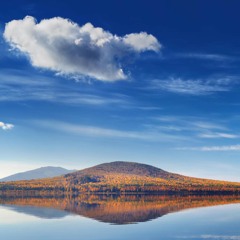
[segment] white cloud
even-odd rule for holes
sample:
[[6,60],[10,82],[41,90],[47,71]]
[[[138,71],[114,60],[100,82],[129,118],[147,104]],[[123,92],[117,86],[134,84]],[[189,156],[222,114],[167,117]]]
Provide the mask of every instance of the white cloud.
[[145,32],[142,32],[138,34],[135,33],[126,35],[123,39],[124,43],[131,46],[133,49],[139,52],[150,50],[157,52],[161,46],[153,35],[150,35]]
[[0,122],[0,128],[3,130],[10,130],[15,126],[12,124],[8,123]]
[[151,82],[150,89],[160,90],[164,90],[170,92],[189,95],[205,95],[212,94],[216,92],[223,92],[230,91],[232,85],[237,84],[237,82],[235,78],[230,76],[231,77],[226,77],[207,79],[193,79],[171,78],[162,80],[160,79],[156,79]]
[[157,52],[162,47],[157,39],[152,35],[145,32],[128,34],[122,37],[115,35],[101,28],[95,27],[90,23],[80,26],[66,18],[56,17],[49,19],[44,19],[38,23],[33,17],[28,16],[21,20],[14,20],[6,24],[4,35],[5,39],[16,49],[28,56],[33,66],[52,70],[60,74],[67,75],[75,78],[79,78],[85,76],[104,81],[112,81],[128,78],[121,67],[121,59],[129,54],[138,53],[150,50]]

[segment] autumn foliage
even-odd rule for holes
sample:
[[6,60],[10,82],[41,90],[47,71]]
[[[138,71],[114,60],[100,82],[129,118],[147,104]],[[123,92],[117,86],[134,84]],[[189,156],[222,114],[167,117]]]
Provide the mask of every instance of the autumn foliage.
[[177,193],[182,194],[240,194],[240,183],[196,178],[183,176],[182,175],[170,173],[152,166],[137,163],[121,162],[114,162],[100,165],[58,177],[53,178],[27,181],[20,181],[4,183],[0,183],[0,195],[26,195],[30,196],[41,195],[45,196],[62,195],[77,195],[83,193],[103,193],[130,194],[135,193],[158,194],[173,194]]

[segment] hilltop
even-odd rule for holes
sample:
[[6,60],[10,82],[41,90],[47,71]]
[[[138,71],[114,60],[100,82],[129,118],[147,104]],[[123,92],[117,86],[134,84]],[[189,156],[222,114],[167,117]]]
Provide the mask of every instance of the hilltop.
[[47,195],[72,194],[77,195],[81,193],[116,193],[120,194],[135,193],[160,194],[176,194],[174,193],[185,194],[240,194],[240,183],[205,179],[189,177],[168,172],[163,170],[149,165],[129,162],[112,162],[102,164],[89,168],[64,175],[59,177],[27,181],[18,181],[6,183],[0,183],[0,194],[26,194]]
[[115,162],[105,163],[79,171],[76,172],[70,175],[74,176],[87,175],[93,175],[95,174],[99,175],[103,174],[105,175],[114,174],[135,175],[137,176],[158,178],[167,179],[177,179],[181,177],[181,175],[170,173],[161,169],[155,167],[150,165],[139,163],[133,162],[129,162],[117,161]]

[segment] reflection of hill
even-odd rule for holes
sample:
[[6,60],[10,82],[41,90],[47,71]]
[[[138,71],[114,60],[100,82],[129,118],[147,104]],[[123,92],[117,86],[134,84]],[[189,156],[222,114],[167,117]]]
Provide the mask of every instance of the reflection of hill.
[[39,218],[50,219],[57,219],[66,217],[69,213],[62,210],[60,210],[52,208],[40,207],[31,206],[13,205],[5,205],[6,208],[12,210],[16,212],[34,216]]
[[[66,210],[59,215],[58,213],[54,215],[55,219],[57,217],[61,218],[67,214],[66,212],[73,213],[90,218],[92,218],[102,222],[117,224],[126,224],[149,221],[149,220],[157,218],[170,213],[192,208],[220,205],[234,203],[240,203],[240,196],[163,196],[154,196],[146,195],[139,196],[135,195],[129,196],[121,196],[89,195],[83,195],[76,198],[10,198],[0,199],[0,204],[14,205],[13,210],[22,212],[44,218],[49,218],[53,215],[49,215],[50,209]],[[40,211],[41,214],[39,216],[39,208],[44,209],[44,211]],[[34,206],[34,208],[29,208],[29,206]],[[45,211],[47,207],[49,210]]]
[[28,171],[15,174],[9,176],[4,178],[0,179],[0,182],[19,181],[22,180],[29,180],[47,178],[59,176],[73,172],[75,171],[73,170],[69,170],[59,167],[55,167],[49,166],[47,167],[43,167]]

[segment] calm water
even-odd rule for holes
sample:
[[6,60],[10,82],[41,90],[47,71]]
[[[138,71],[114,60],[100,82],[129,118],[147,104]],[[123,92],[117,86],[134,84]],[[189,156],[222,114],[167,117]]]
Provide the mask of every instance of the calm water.
[[125,240],[132,239],[146,240],[155,239],[197,239],[240,240],[240,197],[215,197],[181,197],[147,196],[109,197],[105,196],[82,196],[74,199],[70,198],[3,198],[0,199],[0,237],[4,240],[49,240],[79,240],[92,239],[96,240],[117,239],[121,239]]

